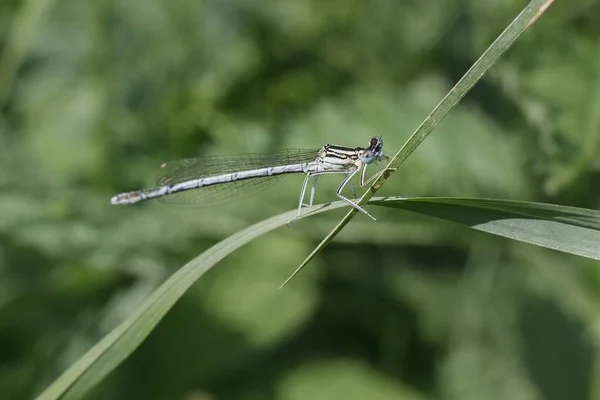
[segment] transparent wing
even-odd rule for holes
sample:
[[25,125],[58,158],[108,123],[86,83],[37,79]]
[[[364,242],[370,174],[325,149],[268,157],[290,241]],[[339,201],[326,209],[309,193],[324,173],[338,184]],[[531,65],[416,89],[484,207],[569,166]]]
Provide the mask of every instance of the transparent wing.
[[[267,167],[295,164],[314,161],[318,157],[319,150],[288,149],[269,154],[244,154],[233,156],[218,156],[186,159],[164,163],[156,179],[157,186],[171,185],[195,179]],[[277,175],[236,181],[170,194],[157,198],[161,202],[167,204],[195,206],[209,206],[226,203],[248,197],[256,194],[275,184],[287,175]]]

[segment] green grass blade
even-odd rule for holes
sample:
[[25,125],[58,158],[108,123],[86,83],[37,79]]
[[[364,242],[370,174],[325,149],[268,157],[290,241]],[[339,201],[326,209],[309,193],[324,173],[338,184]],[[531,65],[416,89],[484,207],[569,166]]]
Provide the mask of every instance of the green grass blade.
[[468,226],[474,229],[547,248],[594,259],[600,260],[600,211],[559,205],[520,201],[474,198],[380,198],[369,203],[377,205],[401,209]]
[[[518,201],[463,198],[420,198],[378,197],[370,200],[370,204],[406,210],[465,225],[475,229],[561,251],[596,259],[600,259],[600,211],[571,207]],[[235,234],[212,247],[181,268],[159,287],[137,312],[112,331],[85,354],[38,396],[37,400],[70,399],[81,398],[132,353],[143,341],[181,296],[206,272],[219,261],[240,247],[260,236],[286,224],[297,212],[293,210],[261,222]],[[314,206],[308,209],[300,218],[349,205],[340,201],[324,206]]]
[[[77,399],[82,397],[131,354],[142,342],[177,301],[200,277],[219,261],[234,251],[252,240],[281,226],[285,226],[290,219],[296,216],[296,211],[294,210],[263,221],[243,230],[216,244],[181,268],[162,284],[148,299],[135,314],[122,323],[102,339],[50,385],[46,390],[37,397],[38,400]],[[337,202],[326,206],[312,206],[300,218],[348,205],[344,202]]]
[[[358,202],[359,205],[364,204],[377,192],[389,177],[408,157],[442,120],[459,102],[480,79],[512,45],[527,28],[534,23],[541,14],[552,4],[554,0],[532,0],[481,56],[442,100],[417,129],[407,141],[397,154],[391,159],[384,172],[368,189]],[[287,283],[309,263],[341,230],[353,217],[356,213],[356,209],[351,209],[336,226],[316,247],[285,282],[280,286],[282,287]]]

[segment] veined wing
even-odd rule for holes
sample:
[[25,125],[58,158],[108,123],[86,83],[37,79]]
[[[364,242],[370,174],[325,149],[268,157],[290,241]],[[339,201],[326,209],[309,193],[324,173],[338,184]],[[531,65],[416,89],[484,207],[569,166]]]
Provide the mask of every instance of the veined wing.
[[[216,156],[201,158],[192,158],[169,162],[163,164],[156,180],[157,187],[171,185],[197,179],[262,168],[304,163],[313,161],[317,158],[319,150],[288,149],[268,154],[244,154],[232,156]],[[273,185],[287,175],[276,175],[240,180],[212,185],[162,196],[157,198],[161,202],[167,204],[202,206],[209,206],[226,203],[254,195]]]

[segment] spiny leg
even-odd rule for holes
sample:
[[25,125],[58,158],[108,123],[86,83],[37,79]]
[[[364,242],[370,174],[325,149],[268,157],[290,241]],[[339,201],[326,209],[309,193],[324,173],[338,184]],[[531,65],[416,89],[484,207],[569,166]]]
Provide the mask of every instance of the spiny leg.
[[288,223],[288,224],[300,216],[302,205],[303,207],[303,201],[305,196],[306,188],[308,184],[309,178],[310,180],[311,174],[307,173],[302,186],[300,195],[299,200],[298,208],[296,217]]
[[346,176],[346,177],[342,182],[336,193],[336,194],[341,200],[345,201],[351,205],[354,208],[362,212],[374,220],[377,221],[377,219],[370,214],[363,208],[357,204],[353,202],[341,194],[342,191],[345,186],[359,170],[358,168],[351,173]]
[[311,186],[311,190],[309,202],[308,206],[312,206],[314,203],[314,198],[316,191],[317,185],[318,175],[314,175],[313,178],[313,182]]
[[288,227],[293,222],[300,217],[302,205],[306,205],[303,202],[308,184],[308,181],[312,176],[313,180],[313,185],[311,191],[311,206],[314,199],[314,192],[316,192],[316,180],[318,176],[329,174],[343,174],[347,175],[336,193],[339,198],[347,202],[357,209],[364,213],[373,219],[377,221],[377,219],[373,217],[364,209],[340,194],[340,193],[343,188],[359,170],[358,168],[348,172],[347,170],[329,171],[323,171],[308,173],[303,183],[299,200],[299,204],[296,216],[286,223]]
[[300,195],[299,200],[297,212],[296,216],[289,221],[285,224],[289,227],[290,224],[300,217],[302,206],[307,205],[303,201],[306,193],[306,189],[308,185],[308,182],[311,177],[313,178],[313,183],[311,187],[310,204],[309,202],[308,206],[312,206],[316,189],[316,184],[317,176],[322,174],[333,173],[341,173],[337,171],[324,171],[322,172],[315,172],[307,173],[302,186]]
[[365,177],[367,165],[365,164],[362,171],[360,181],[360,186],[362,187],[369,184],[371,182],[379,177],[385,170],[385,168],[379,171],[365,181],[364,179]]
[[350,189],[354,198],[356,198],[356,194],[354,186],[352,180],[349,180],[348,183],[350,187]]
[[[348,175],[349,173],[345,170],[336,170],[332,171],[322,171],[314,172],[310,173],[310,175],[313,179],[313,183],[311,189],[311,194],[309,206],[313,205],[314,201],[314,196],[316,192],[317,186],[317,180],[319,176],[323,175],[336,174],[338,175],[343,174]],[[306,205],[308,204],[303,204]]]
[[[309,202],[308,204],[304,203],[305,206],[312,206],[314,203],[314,197],[316,192],[317,186],[317,182],[318,178],[320,175],[329,174],[339,174],[344,172],[336,171],[324,171],[322,172],[318,172],[311,175],[313,180],[312,187],[311,185],[311,190]],[[352,181],[350,179],[349,183],[353,196],[356,197],[356,195]]]

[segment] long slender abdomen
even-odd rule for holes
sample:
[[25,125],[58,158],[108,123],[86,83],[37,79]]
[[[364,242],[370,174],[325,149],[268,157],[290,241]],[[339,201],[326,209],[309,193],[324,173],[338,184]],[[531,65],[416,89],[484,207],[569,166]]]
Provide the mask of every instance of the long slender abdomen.
[[154,189],[145,189],[117,194],[111,198],[111,204],[116,205],[125,205],[182,192],[216,185],[248,180],[249,179],[278,175],[296,173],[307,173],[311,168],[311,163],[298,164],[268,167],[230,173],[188,180],[160,186]]

